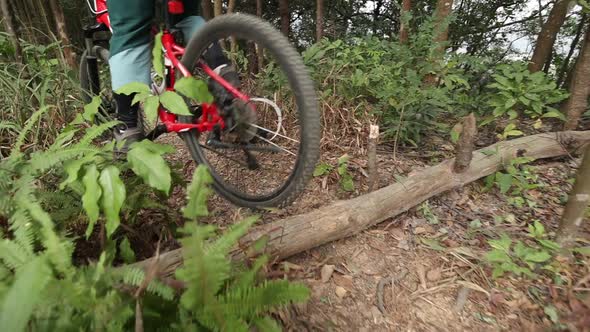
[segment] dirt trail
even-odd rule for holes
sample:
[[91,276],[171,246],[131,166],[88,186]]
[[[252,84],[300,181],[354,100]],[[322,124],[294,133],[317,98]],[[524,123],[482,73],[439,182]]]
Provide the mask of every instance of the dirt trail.
[[[350,238],[336,241],[295,256],[276,264],[271,274],[305,282],[313,290],[310,303],[279,313],[288,330],[331,331],[482,331],[511,330],[534,331],[552,327],[551,323],[543,312],[543,299],[530,297],[530,283],[519,283],[519,279],[509,278],[494,281],[480,259],[486,247],[486,240],[498,232],[524,230],[533,217],[541,219],[548,228],[555,227],[562,208],[562,200],[571,187],[567,180],[574,173],[570,166],[573,161],[547,163],[539,165],[541,179],[547,186],[532,193],[538,199],[536,207],[517,210],[495,191],[482,192],[480,183],[474,183],[460,190],[444,194],[419,207]],[[366,192],[366,178],[363,174],[366,163],[362,150],[350,148],[336,153],[327,152],[322,155],[322,161],[335,164],[338,157],[345,153],[351,154],[350,170],[357,188],[354,194],[342,193],[335,174],[313,179],[305,193],[293,205],[281,210],[263,213],[260,223],[310,211],[333,201]],[[379,185],[384,186],[394,182],[397,175],[404,175],[427,164],[434,164],[448,156],[453,147],[443,144],[441,149],[426,149],[429,153],[406,152],[394,160],[387,148],[379,153]],[[210,200],[211,217],[201,221],[223,226],[230,224],[252,212],[238,208],[216,196]],[[185,174],[189,179],[195,166],[179,138],[166,138],[165,142],[176,146],[178,151],[171,159],[183,164]],[[381,280],[385,284],[383,288],[383,313],[379,308],[377,289]],[[571,312],[573,322],[590,312]],[[183,193],[178,192],[171,199],[182,205]],[[565,302],[561,293],[552,300]],[[589,273],[588,268],[583,268],[576,273]],[[584,310],[590,309],[590,301],[586,300]],[[393,285],[387,281],[392,278],[397,280]],[[474,230],[472,222],[480,226]],[[498,224],[498,217],[504,220]]]

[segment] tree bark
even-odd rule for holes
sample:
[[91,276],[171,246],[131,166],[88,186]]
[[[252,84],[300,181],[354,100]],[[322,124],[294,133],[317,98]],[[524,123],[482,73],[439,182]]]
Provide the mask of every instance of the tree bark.
[[[434,53],[435,53],[433,61],[436,61],[443,57],[446,47],[445,43],[448,39],[448,18],[452,9],[453,0],[437,0],[437,3],[434,15],[433,38],[433,43],[437,46]],[[437,81],[437,75],[431,73],[424,76],[424,83],[429,86],[435,85]]]
[[316,42],[320,42],[323,36],[323,29],[324,7],[324,0],[316,0]]
[[213,6],[214,12],[214,16],[216,17],[222,15],[222,0],[214,0],[214,8]]
[[568,72],[569,64],[574,53],[579,43],[579,41],[583,33],[584,27],[586,23],[587,17],[587,13],[583,13],[581,17],[580,21],[576,29],[575,35],[570,45],[568,53],[558,73],[557,86],[562,86],[565,77]]
[[77,61],[72,49],[70,40],[67,34],[67,31],[65,23],[65,19],[63,11],[61,7],[57,2],[57,0],[49,0],[49,4],[51,8],[56,24],[56,29],[61,43],[63,48],[63,54],[66,62],[69,67],[73,69],[77,69]]
[[556,38],[557,34],[564,22],[571,0],[557,0],[550,12],[546,22],[545,22],[537,39],[536,45],[528,67],[530,72],[536,72],[541,70],[549,57],[552,51]]
[[0,0],[0,10],[2,13],[4,25],[6,32],[7,32],[15,51],[15,60],[21,64],[23,59],[22,56],[22,51],[19,40],[16,27],[13,18],[12,13],[9,7],[8,0]]
[[574,244],[577,232],[584,220],[585,213],[590,201],[590,144],[586,148],[581,164],[578,170],[574,186],[569,196],[568,201],[563,214],[558,231],[557,242],[565,248]]
[[401,44],[405,44],[408,42],[409,36],[408,30],[409,22],[404,22],[404,16],[410,14],[412,5],[411,0],[402,0],[401,16],[401,22],[399,36],[399,40]]
[[456,156],[454,165],[453,169],[456,173],[460,173],[467,169],[471,162],[473,155],[474,142],[477,134],[477,128],[475,116],[473,113],[471,113],[463,119],[460,136],[457,142],[456,147]]
[[587,106],[588,99],[590,92],[590,26],[586,32],[584,42],[576,63],[569,86],[570,95],[566,102],[562,105],[562,112],[568,115],[564,128],[567,130],[573,130],[577,128],[579,123],[580,118]]
[[[264,49],[259,46],[261,45],[256,44],[256,50],[258,66],[259,70],[262,70],[264,67]],[[260,18],[262,18],[263,14],[263,1],[261,0],[256,0],[256,15]]]
[[[267,224],[254,227],[240,242],[239,248],[235,248],[234,257],[242,257],[246,254],[241,248],[248,248],[250,244],[261,238],[268,238],[267,252],[279,260],[332,241],[351,236],[371,226],[401,214],[416,205],[436,195],[465,185],[500,170],[506,161],[517,156],[523,156],[538,159],[567,155],[590,141],[590,131],[570,132],[546,133],[524,137],[508,141],[504,141],[474,152],[471,165],[462,173],[455,173],[453,169],[454,159],[448,160],[436,165],[412,173],[402,181],[356,198],[337,202],[305,214],[290,217]],[[158,265],[161,277],[173,275],[175,269],[182,264],[182,250],[178,249],[159,255]],[[151,266],[153,258],[137,263],[137,266],[145,268]],[[496,151],[493,154],[483,152]]]
[[437,5],[435,10],[434,25],[434,42],[439,45],[437,49],[439,56],[443,54],[446,47],[441,43],[445,43],[448,39],[448,18],[451,13],[453,2],[453,0],[438,0]]
[[285,36],[289,36],[290,28],[290,18],[289,5],[288,0],[279,0],[279,13],[281,24],[281,31]]
[[202,10],[203,12],[203,16],[205,20],[209,20],[214,17],[213,8],[213,4],[212,6],[211,0],[202,0],[201,5]]

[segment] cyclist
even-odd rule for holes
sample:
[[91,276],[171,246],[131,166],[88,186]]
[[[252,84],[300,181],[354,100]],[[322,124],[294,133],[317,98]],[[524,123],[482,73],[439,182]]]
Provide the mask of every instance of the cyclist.
[[[107,0],[112,30],[112,35],[110,43],[110,57],[109,62],[113,92],[127,84],[133,82],[139,82],[150,85],[151,79],[150,75],[151,69],[150,33],[155,9],[155,0]],[[120,141],[125,141],[123,151],[132,143],[144,138],[143,128],[138,125],[138,104],[132,105],[133,95],[125,95],[113,93],[117,109],[117,117],[123,124],[115,129],[115,140]],[[180,15],[174,15],[175,27],[182,32],[186,41],[205,23],[204,19],[199,14],[200,10],[200,0],[184,0],[184,13]],[[213,45],[204,56],[206,63],[231,84],[239,87],[239,77],[223,53],[219,45]],[[229,95],[227,91],[212,79],[209,87],[218,102],[227,99]]]

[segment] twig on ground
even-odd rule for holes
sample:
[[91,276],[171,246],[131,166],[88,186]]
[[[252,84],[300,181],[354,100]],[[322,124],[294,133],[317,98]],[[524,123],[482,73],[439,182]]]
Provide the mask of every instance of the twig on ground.
[[384,314],[385,312],[383,296],[383,292],[384,286],[387,284],[391,284],[393,288],[394,287],[396,282],[398,282],[402,280],[407,274],[408,272],[409,271],[405,270],[400,273],[392,277],[385,277],[380,280],[378,284],[377,291],[377,299],[378,303],[377,303],[379,311]]
[[456,302],[454,307],[454,311],[458,313],[460,313],[463,309],[466,303],[468,296],[470,292],[470,289],[466,287],[462,287],[459,291],[458,293]]

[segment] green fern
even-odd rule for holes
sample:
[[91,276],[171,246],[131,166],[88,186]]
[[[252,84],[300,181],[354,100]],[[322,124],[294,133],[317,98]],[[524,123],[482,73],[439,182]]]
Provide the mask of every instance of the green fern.
[[10,156],[13,157],[23,153],[20,151],[25,141],[27,136],[33,127],[41,117],[41,116],[52,108],[49,106],[45,106],[40,109],[32,114],[25,124],[12,148]]
[[[148,285],[146,289],[149,293],[156,295],[164,299],[169,301],[173,300],[175,295],[173,289],[157,280],[153,279]],[[129,267],[124,270],[123,275],[123,282],[128,285],[138,287],[144,282],[145,278],[145,273],[142,269],[133,267]]]

